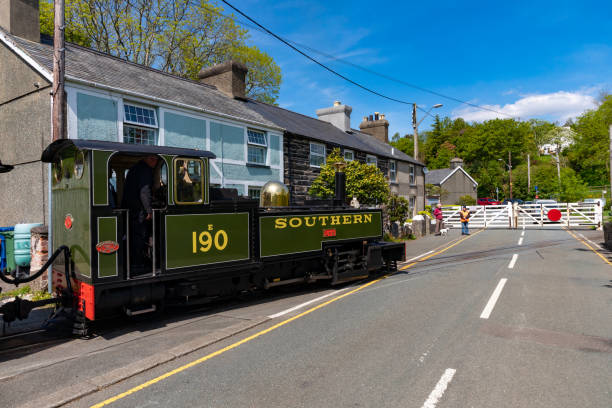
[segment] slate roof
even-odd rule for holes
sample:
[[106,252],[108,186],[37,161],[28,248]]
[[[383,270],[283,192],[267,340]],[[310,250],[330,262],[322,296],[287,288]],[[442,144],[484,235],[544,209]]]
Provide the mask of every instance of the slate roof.
[[[424,164],[365,133],[352,129],[350,133],[345,132],[326,122],[272,105],[253,100],[242,101],[228,97],[213,86],[186,79],[67,42],[66,47],[66,82],[83,82],[91,86],[115,88],[118,93],[133,94],[164,102],[206,111],[212,114],[233,118],[273,128],[282,129],[290,133],[392,159],[413,163],[424,166]],[[53,69],[53,47],[48,38],[42,37],[42,43],[34,42],[9,34],[0,27],[0,33],[51,74]]]
[[423,166],[425,165],[388,144],[379,141],[372,136],[354,129],[351,130],[352,133],[345,132],[331,124],[327,122],[272,105],[253,100],[248,100],[245,103],[249,108],[257,112],[265,118],[270,121],[281,127],[291,134],[303,136],[308,138],[369,153],[388,158],[417,164]]
[[[113,56],[67,42],[65,54],[66,81],[81,80],[93,85],[98,84],[108,87],[117,88],[117,92],[126,91],[147,97],[180,104],[223,116],[229,116],[249,122],[253,122],[273,128],[277,128],[274,123],[267,120],[256,112],[249,109],[241,101],[230,98],[212,86],[186,79],[124,60]],[[35,61],[50,72],[53,72],[53,46],[47,41],[39,43],[30,41],[9,34],[0,28],[2,33]]]
[[425,183],[428,184],[438,185],[453,171],[449,168],[447,168],[443,169],[429,170],[425,176]]

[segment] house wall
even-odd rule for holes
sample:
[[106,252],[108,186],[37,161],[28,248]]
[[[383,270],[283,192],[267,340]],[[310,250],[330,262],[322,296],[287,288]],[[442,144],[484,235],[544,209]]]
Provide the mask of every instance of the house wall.
[[[398,179],[398,184],[391,184],[391,192],[408,199],[411,197],[415,197],[415,204],[414,213],[424,210],[425,202],[424,191],[425,193],[423,167],[418,165],[399,161],[397,163]],[[414,166],[415,182],[410,184],[410,166]]]
[[[67,87],[68,99],[68,133],[70,138],[92,139],[123,142],[124,103],[146,106],[156,111],[158,125],[157,132],[157,145],[189,148],[212,151],[218,158],[210,161],[211,184],[215,184],[230,188],[236,188],[241,195],[247,195],[249,187],[259,188],[269,181],[282,181],[283,164],[281,156],[282,134],[275,130],[251,126],[241,122],[218,118],[198,112],[179,109],[154,103],[144,98],[125,97],[120,94],[105,92],[79,85],[71,85]],[[247,162],[247,128],[266,132],[268,146],[265,165],[252,165]]]
[[456,204],[461,196],[468,195],[476,199],[477,195],[477,185],[475,188],[473,181],[468,178],[461,170],[458,170],[441,185],[441,188],[447,191],[447,195],[444,197],[443,204]]
[[0,45],[0,160],[6,164],[17,164],[11,172],[0,174],[0,209],[0,226],[10,226],[20,223],[47,222],[47,177],[48,165],[39,162],[43,148],[51,141],[51,102],[49,82],[33,70],[20,58],[4,45]]

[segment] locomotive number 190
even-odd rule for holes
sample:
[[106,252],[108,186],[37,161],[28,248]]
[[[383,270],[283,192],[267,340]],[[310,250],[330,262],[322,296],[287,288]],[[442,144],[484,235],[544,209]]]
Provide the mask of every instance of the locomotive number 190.
[[220,230],[214,231],[214,226],[209,223],[207,231],[203,231],[199,233],[196,231],[192,231],[192,250],[194,254],[198,252],[208,252],[213,247],[219,251],[223,251],[227,246],[229,241],[228,236],[226,231],[222,229]]

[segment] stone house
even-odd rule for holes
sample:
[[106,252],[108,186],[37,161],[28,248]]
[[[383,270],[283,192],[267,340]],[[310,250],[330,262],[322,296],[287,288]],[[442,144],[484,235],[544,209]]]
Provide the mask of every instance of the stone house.
[[[200,71],[200,82],[188,80],[66,42],[65,76],[67,132],[66,137],[193,148],[212,151],[218,157],[211,161],[211,183],[237,189],[239,194],[247,195],[250,189],[257,190],[269,180],[284,181],[283,147],[283,129],[249,108],[244,94],[246,66],[231,62]],[[47,184],[49,168],[40,162],[41,151],[52,141],[51,123],[52,41],[40,36],[37,2],[21,0],[0,1],[0,146],[0,162],[15,165],[15,170],[0,177],[3,193],[0,197],[0,226],[26,222],[47,222],[48,212]]]
[[425,183],[440,187],[443,193],[441,201],[439,196],[427,195],[428,204],[434,204],[440,201],[444,204],[456,204],[461,196],[470,195],[475,201],[477,197],[477,189],[478,183],[467,173],[463,167],[463,160],[459,158],[453,158],[450,162],[450,168],[431,170],[425,174]]
[[425,196],[423,164],[388,144],[388,122],[383,115],[375,114],[364,118],[359,130],[353,129],[350,124],[351,107],[336,101],[332,107],[316,110],[317,118],[310,117],[275,106],[254,101],[249,101],[249,106],[268,120],[285,129],[283,141],[285,182],[290,188],[290,195],[293,203],[299,204],[310,198],[307,190],[320,172],[320,166],[325,163],[326,157],[333,149],[339,148],[347,161],[355,160],[376,165],[387,176],[392,192],[408,199],[414,212],[424,209],[424,200]]

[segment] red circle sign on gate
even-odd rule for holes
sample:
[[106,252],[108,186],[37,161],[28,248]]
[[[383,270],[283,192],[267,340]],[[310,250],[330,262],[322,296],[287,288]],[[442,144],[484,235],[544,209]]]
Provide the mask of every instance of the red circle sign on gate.
[[557,209],[550,209],[547,215],[550,221],[559,221],[561,218],[561,211]]

